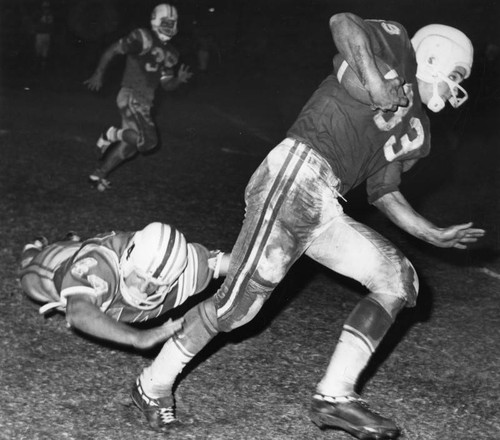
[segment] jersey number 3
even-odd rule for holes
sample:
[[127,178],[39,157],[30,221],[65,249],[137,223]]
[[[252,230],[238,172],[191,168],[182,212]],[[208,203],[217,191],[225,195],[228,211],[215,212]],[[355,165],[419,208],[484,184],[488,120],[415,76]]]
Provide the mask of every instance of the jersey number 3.
[[[407,133],[398,139],[393,135],[388,139],[384,145],[384,154],[387,161],[391,162],[404,155],[421,147],[424,142],[425,133],[420,119],[413,117],[410,120],[410,126],[414,134],[412,141]],[[413,91],[411,85],[405,83],[404,88],[405,93],[409,100],[408,107],[399,107],[391,116],[387,121],[384,116],[387,116],[387,112],[378,111],[374,117],[374,122],[378,129],[382,131],[390,131],[402,122],[403,118],[413,106]]]

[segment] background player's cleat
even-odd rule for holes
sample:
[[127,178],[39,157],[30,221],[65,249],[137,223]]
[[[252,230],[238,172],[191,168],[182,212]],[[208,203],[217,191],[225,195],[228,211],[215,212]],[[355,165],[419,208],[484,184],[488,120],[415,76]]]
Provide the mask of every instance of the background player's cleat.
[[332,428],[345,430],[360,440],[375,440],[396,439],[400,434],[400,430],[391,420],[381,416],[369,408],[366,402],[360,399],[357,395],[334,398],[317,394],[313,399],[310,416],[312,421],[321,429]]
[[78,234],[73,231],[69,231],[65,236],[63,240],[66,241],[81,242],[81,238]]
[[25,252],[26,250],[33,249],[41,250],[46,247],[49,243],[48,239],[44,236],[37,236],[30,242],[26,244],[23,248],[22,252]]
[[109,127],[106,131],[102,132],[99,138],[96,143],[96,145],[99,150],[101,155],[104,155],[109,146],[117,140],[112,136],[116,136],[116,128],[114,127]]
[[106,190],[111,188],[111,182],[103,177],[101,175],[98,171],[95,172],[89,175],[88,179],[91,185],[96,188],[100,192],[102,192]]
[[149,398],[144,392],[138,378],[131,391],[131,397],[133,402],[142,412],[145,416],[151,428],[160,432],[168,430],[179,425],[180,423],[175,416],[173,397],[160,398],[156,399]]

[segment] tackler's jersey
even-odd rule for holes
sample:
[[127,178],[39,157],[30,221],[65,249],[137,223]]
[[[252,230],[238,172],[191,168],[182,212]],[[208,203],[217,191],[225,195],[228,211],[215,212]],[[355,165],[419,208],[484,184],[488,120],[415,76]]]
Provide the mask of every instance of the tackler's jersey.
[[120,292],[120,281],[119,260],[134,232],[110,232],[85,241],[79,244],[68,242],[56,243],[45,248],[23,271],[21,275],[28,273],[36,273],[52,283],[45,283],[45,292],[38,291],[38,296],[42,295],[46,297],[48,303],[40,309],[42,313],[54,308],[65,312],[68,297],[76,294],[89,296],[94,304],[98,306],[104,313],[119,321],[126,322],[139,322],[158,317],[181,304],[189,297],[203,290],[213,277],[213,271],[208,267],[209,251],[203,246],[196,243],[188,243],[188,262],[186,268],[165,298],[164,302],[152,309],[142,310],[127,302]]
[[160,78],[173,78],[175,75],[174,69],[178,62],[179,58],[179,54],[177,50],[170,42],[162,43],[154,33],[146,29],[139,28],[134,30],[128,35],[119,41],[120,48],[123,53],[127,55],[126,65],[121,86],[133,89],[138,97],[151,104],[154,98],[154,94],[160,82]]
[[430,148],[430,126],[428,117],[420,99],[416,77],[417,66],[413,48],[406,31],[399,23],[375,20],[366,20],[371,46],[375,55],[383,60],[397,72],[404,80],[404,90],[409,100],[408,107],[398,107],[396,112],[376,110],[353,99],[339,82],[335,74],[329,75],[322,83],[306,104],[288,132],[288,136],[304,142],[320,153],[329,163],[337,177],[341,180],[340,192],[344,194],[366,180],[369,203],[373,202],[385,194],[398,190],[402,173],[412,167],[418,159],[429,154]]

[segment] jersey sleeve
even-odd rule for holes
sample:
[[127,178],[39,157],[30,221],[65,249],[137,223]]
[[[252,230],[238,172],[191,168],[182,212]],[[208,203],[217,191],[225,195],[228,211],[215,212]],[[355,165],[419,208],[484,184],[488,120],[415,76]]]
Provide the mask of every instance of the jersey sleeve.
[[406,29],[400,24],[394,21],[378,20],[365,20],[370,41],[374,54],[381,57],[393,67],[392,64],[399,64],[399,58],[401,54],[406,52],[411,44]]
[[391,162],[367,179],[367,186],[368,202],[372,204],[381,197],[391,192],[399,191],[399,186],[401,182],[401,175],[413,167],[418,160],[419,159],[410,159],[408,160]]
[[71,264],[62,280],[61,291],[61,299],[65,303],[68,296],[75,295],[85,295],[89,296],[92,302],[99,307],[111,301],[114,292],[116,291],[119,284],[119,275],[112,260],[99,246],[89,246],[91,249],[83,249],[77,256]]
[[177,295],[174,307],[178,306],[191,296],[204,290],[212,279],[213,277],[213,272],[209,267],[208,260],[210,256],[210,251],[202,245],[197,243],[188,243],[188,263],[185,270],[180,277],[177,284]]
[[120,47],[123,53],[127,54],[131,54],[142,55],[148,52],[152,48],[153,44],[153,40],[151,35],[149,31],[145,29],[138,28],[129,33],[127,36],[119,40]]

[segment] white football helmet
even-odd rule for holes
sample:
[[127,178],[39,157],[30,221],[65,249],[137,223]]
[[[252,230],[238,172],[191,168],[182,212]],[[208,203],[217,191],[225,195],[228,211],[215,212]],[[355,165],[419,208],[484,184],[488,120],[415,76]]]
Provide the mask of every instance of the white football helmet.
[[133,306],[142,310],[149,310],[155,308],[163,302],[166,296],[172,289],[185,269],[188,261],[188,252],[186,239],[180,231],[166,224],[154,222],[134,234],[120,258],[120,289],[125,300]]
[[447,83],[452,94],[449,102],[455,109],[467,101],[468,95],[464,88],[448,77],[457,67],[462,67],[465,71],[464,79],[470,76],[473,62],[473,47],[471,41],[464,33],[457,29],[446,25],[438,24],[430,24],[417,31],[411,41],[416,54],[417,68],[417,79],[433,84],[433,94],[427,106],[431,111],[438,112],[445,106],[444,100],[439,96],[437,84],[443,81]]
[[153,10],[151,16],[151,27],[152,29],[162,42],[166,43],[178,33],[178,14],[177,10],[174,6],[167,4],[158,4]]

